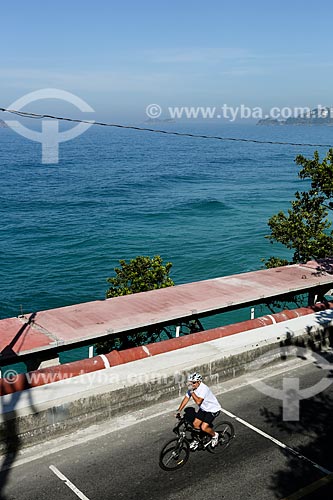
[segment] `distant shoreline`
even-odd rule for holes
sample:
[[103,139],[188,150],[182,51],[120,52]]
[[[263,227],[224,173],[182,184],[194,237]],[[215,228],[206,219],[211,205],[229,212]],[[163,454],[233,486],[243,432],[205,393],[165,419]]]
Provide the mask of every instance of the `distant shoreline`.
[[289,118],[286,120],[280,120],[276,119],[266,118],[267,119],[262,119],[257,122],[256,125],[261,126],[319,126],[333,126],[333,118],[327,119],[322,118],[314,119],[307,119]]
[[305,111],[301,114],[295,116],[276,118],[266,115],[265,119],[260,119],[257,123],[257,125],[266,125],[275,126],[288,125],[292,125],[319,126],[317,125],[326,126],[333,126],[333,106],[329,107],[320,107]]

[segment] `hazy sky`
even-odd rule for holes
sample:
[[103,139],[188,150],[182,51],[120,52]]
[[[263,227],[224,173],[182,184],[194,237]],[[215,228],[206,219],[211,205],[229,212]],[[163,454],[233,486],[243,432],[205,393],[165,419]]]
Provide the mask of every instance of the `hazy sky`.
[[[86,100],[96,111],[96,118],[126,122],[141,119],[148,104],[157,103],[163,106],[219,106],[225,104],[271,107],[333,104],[333,45],[332,34],[333,4],[327,0],[280,0],[276,2],[257,0],[248,1],[198,0],[139,1],[133,0],[56,1],[22,0],[1,3],[1,27],[0,106],[7,106],[27,92],[53,87],[71,92]],[[71,107],[52,100],[30,104],[26,109],[32,110],[70,113]]]

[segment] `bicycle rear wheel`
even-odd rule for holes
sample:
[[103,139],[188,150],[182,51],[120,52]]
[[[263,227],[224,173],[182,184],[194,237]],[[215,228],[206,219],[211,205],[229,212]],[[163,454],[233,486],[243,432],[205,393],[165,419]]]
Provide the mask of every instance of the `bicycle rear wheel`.
[[184,466],[187,461],[189,457],[189,445],[187,441],[179,442],[179,439],[175,438],[166,443],[162,449],[160,453],[159,460],[159,465],[163,470],[170,471],[176,470]]
[[219,440],[217,445],[213,448],[210,443],[207,448],[209,452],[216,454],[220,453],[228,447],[232,439],[235,437],[235,433],[233,425],[229,422],[222,422],[214,426],[214,430],[219,433]]

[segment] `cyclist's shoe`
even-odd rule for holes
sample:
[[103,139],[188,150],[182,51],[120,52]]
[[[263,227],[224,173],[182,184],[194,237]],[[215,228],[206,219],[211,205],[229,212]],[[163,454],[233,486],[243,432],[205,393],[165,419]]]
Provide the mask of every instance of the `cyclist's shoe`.
[[217,446],[219,439],[219,435],[218,433],[214,433],[216,434],[212,437],[211,442],[211,447],[214,448]]
[[190,443],[190,445],[189,446],[191,451],[195,451],[197,449],[199,445],[199,441],[195,439]]

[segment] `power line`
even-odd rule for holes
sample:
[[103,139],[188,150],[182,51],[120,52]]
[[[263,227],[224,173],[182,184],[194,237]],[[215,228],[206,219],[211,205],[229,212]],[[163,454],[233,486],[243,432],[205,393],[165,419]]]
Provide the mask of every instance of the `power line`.
[[172,131],[127,125],[123,125],[119,124],[85,120],[54,116],[55,115],[39,114],[26,112],[4,108],[0,107],[0,111],[6,112],[27,118],[37,119],[41,119],[45,118],[76,123],[85,123],[95,125],[125,129],[150,132],[168,135],[207,139],[213,139],[223,141],[229,141],[250,143],[280,145],[298,146],[319,147],[324,147],[329,148],[333,147],[332,144],[295,143],[293,142],[269,141],[253,139],[235,138],[201,134],[195,134],[182,132]]

